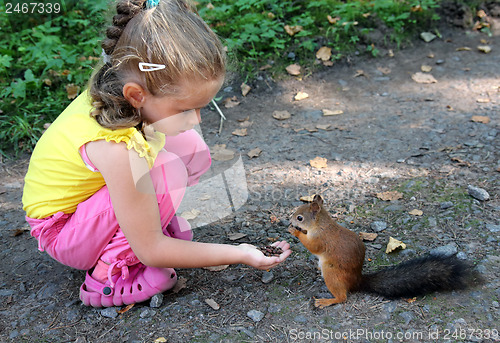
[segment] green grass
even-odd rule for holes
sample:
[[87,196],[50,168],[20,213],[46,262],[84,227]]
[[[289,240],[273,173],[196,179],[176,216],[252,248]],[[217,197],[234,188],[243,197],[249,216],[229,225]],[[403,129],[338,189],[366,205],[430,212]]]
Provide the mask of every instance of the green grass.
[[[398,46],[416,37],[421,30],[431,29],[438,19],[436,12],[441,0],[319,0],[315,1],[295,0],[199,0],[199,13],[220,36],[227,47],[231,68],[245,79],[250,80],[258,75],[260,67],[270,65],[267,73],[275,77],[286,75],[285,67],[293,62],[301,64],[305,76],[317,69],[316,52],[323,45],[332,49],[331,63],[355,53],[367,54],[376,57],[384,46]],[[61,14],[41,17],[6,12],[5,2],[0,3],[0,156],[7,157],[16,156],[22,152],[30,152],[43,131],[43,124],[52,122],[69,103],[67,87],[74,85],[83,91],[101,52],[100,43],[110,9],[108,0],[53,0],[61,4]],[[287,27],[301,28],[293,35],[287,34]],[[382,32],[385,40],[372,36],[377,31]]]

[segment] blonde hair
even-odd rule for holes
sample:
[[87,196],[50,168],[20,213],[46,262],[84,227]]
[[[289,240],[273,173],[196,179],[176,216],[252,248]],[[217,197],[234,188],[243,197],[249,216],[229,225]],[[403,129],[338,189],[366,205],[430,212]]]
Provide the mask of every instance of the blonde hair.
[[[225,70],[225,54],[221,43],[216,35],[198,15],[194,7],[186,0],[160,0],[158,6],[150,9],[146,8],[146,0],[118,0],[116,7],[117,13],[113,18],[113,25],[108,27],[102,47],[109,60],[93,76],[90,82],[90,94],[93,99],[94,110],[91,114],[102,126],[113,129],[137,126],[141,124],[140,112],[127,101],[122,94],[123,86],[130,81],[136,82],[153,95],[163,96],[177,94],[182,80],[215,80],[223,77]],[[139,70],[139,63],[150,63],[164,65],[165,69],[145,72]]]

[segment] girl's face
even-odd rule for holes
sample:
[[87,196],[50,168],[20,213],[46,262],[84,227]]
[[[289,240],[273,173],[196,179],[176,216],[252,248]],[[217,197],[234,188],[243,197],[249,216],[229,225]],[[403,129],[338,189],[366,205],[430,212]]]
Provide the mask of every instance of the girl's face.
[[141,110],[141,114],[144,121],[153,125],[154,129],[168,136],[175,136],[185,131],[192,129],[197,124],[201,122],[200,112],[201,108],[206,107],[215,96],[222,84],[223,79],[208,81],[189,81],[181,84],[179,93],[175,95],[159,97],[147,94]]

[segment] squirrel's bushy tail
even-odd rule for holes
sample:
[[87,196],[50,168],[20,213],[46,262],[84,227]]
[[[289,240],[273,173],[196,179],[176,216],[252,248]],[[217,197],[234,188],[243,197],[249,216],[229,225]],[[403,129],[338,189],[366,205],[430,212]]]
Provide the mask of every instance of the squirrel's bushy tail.
[[460,260],[454,255],[429,255],[422,257],[413,259],[369,274],[363,275],[361,285],[361,290],[382,295],[388,298],[411,297],[427,294],[437,291],[447,291],[463,289],[482,282],[478,272],[473,270],[472,266],[465,262]]

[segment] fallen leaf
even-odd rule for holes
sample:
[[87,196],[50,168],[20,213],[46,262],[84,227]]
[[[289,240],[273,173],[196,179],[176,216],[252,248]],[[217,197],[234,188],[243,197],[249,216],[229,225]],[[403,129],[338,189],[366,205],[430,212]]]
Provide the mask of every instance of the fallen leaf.
[[418,72],[414,74],[413,73],[412,78],[413,80],[418,83],[424,84],[437,83],[437,81],[432,75],[427,73]]
[[272,65],[268,64],[265,65],[259,68],[260,71],[262,71],[272,68]]
[[274,111],[273,114],[273,118],[277,119],[278,120],[285,120],[290,118],[291,116],[291,115],[288,111],[284,110],[285,111]]
[[237,119],[238,122],[244,122],[249,120],[250,118],[250,116],[248,116],[244,118]]
[[388,51],[388,57],[392,57],[391,58],[395,56],[393,51],[394,50],[390,49]]
[[305,202],[312,202],[314,198],[315,194],[311,195],[309,195],[300,197],[300,199],[298,200]]
[[259,147],[255,148],[251,150],[247,153],[247,156],[250,158],[254,158],[260,156],[260,155],[262,151]]
[[297,33],[302,31],[303,29],[303,27],[301,26],[293,26],[285,25],[284,28],[288,35],[293,36]]
[[247,128],[251,126],[254,123],[248,120],[247,120],[245,121],[244,121],[240,123],[240,127]]
[[406,249],[406,244],[392,237],[390,237],[386,249],[386,254],[387,254],[394,251],[399,248],[404,249]]
[[238,97],[234,96],[229,98],[227,98],[223,100],[223,103],[226,108],[231,108],[239,105],[240,103],[237,98]]
[[206,299],[205,300],[205,301],[211,308],[215,310],[219,310],[220,309],[220,305],[212,299],[210,298]]
[[297,101],[303,100],[308,98],[310,96],[307,93],[300,91],[295,95],[294,99]]
[[250,92],[251,88],[250,86],[244,83],[242,83],[240,87],[241,89],[242,95],[245,96]]
[[216,272],[221,271],[226,269],[230,266],[228,265],[220,265],[218,266],[214,266],[204,267],[202,268],[209,271]]
[[421,71],[427,73],[431,72],[432,71],[432,67],[428,65],[422,65],[421,67]]
[[197,218],[201,213],[202,212],[196,209],[191,209],[193,210],[183,212],[180,216],[187,220],[191,220]]
[[341,110],[335,110],[323,109],[322,112],[323,112],[323,116],[330,116],[339,115],[345,113]]
[[490,46],[486,45],[481,45],[476,48],[481,52],[486,54],[491,52],[492,50],[492,48]]
[[210,149],[212,155],[212,159],[218,161],[226,161],[231,160],[235,157],[235,152],[226,148],[226,144],[218,144],[220,145],[216,145]]
[[300,75],[301,71],[301,66],[297,64],[292,64],[286,67],[286,71],[291,75],[295,76]]
[[381,192],[376,194],[377,198],[384,201],[392,201],[397,200],[403,198],[403,194],[397,191],[384,191],[386,192]]
[[177,282],[173,288],[172,287],[172,292],[175,294],[179,293],[181,290],[187,287],[187,279],[183,277],[179,277],[177,280]]
[[154,342],[155,343],[163,343],[167,342],[167,339],[163,337],[161,337],[157,338]]
[[80,87],[74,84],[69,84],[65,86],[67,93],[68,100],[69,99],[75,99],[79,93]]
[[414,209],[410,211],[409,214],[412,215],[417,216],[421,216],[423,215],[423,211],[418,209]]
[[406,302],[410,304],[416,302],[417,298],[416,297],[412,298],[406,299]]
[[334,65],[334,62],[330,60],[328,61],[322,61],[322,64],[325,66],[330,67]]
[[488,98],[479,98],[475,100],[477,101],[475,102],[480,103],[490,103],[491,100]]
[[471,165],[472,164],[468,162],[461,159],[457,157],[453,157],[452,156],[451,161],[455,162],[460,166],[470,167]]
[[391,73],[391,69],[390,68],[382,67],[377,67],[377,71],[378,69],[382,74],[387,75]]
[[359,235],[362,240],[367,241],[373,241],[377,238],[378,234],[376,233],[372,233],[360,232]]
[[342,18],[338,17],[332,17],[329,15],[327,15],[327,19],[330,24],[335,24]]
[[[22,234],[27,231],[29,231],[32,229],[25,227],[21,227],[23,228],[18,228],[14,230],[13,235],[15,237],[16,237]],[[0,194],[2,193],[0,190]]]
[[476,115],[471,117],[471,121],[480,123],[487,124],[490,122],[490,118],[487,116],[482,116]]
[[357,70],[355,75],[353,77],[355,78],[361,76],[368,77],[366,73],[362,70],[360,69],[358,70]]
[[329,131],[329,130],[331,126],[331,124],[317,124],[316,127],[317,129],[326,130],[324,131]]
[[52,84],[52,80],[48,78],[47,78],[43,80],[43,83],[48,86],[51,86]]
[[430,32],[422,32],[420,35],[421,38],[427,43],[431,42],[433,40],[438,37],[436,35]]
[[312,160],[310,160],[310,165],[313,167],[319,169],[328,167],[327,166],[327,159],[322,157],[317,156]]
[[473,50],[469,47],[460,47],[455,50],[457,51],[469,51]]
[[209,194],[205,194],[201,195],[198,199],[200,201],[206,201],[211,199],[211,195]]
[[243,233],[237,232],[236,233],[232,233],[228,235],[229,240],[234,241],[242,238],[247,236],[248,235]]
[[237,129],[232,132],[233,135],[242,137],[243,136],[247,136],[247,128],[240,128],[242,129]]
[[324,61],[329,61],[331,57],[332,53],[331,52],[332,49],[328,47],[324,46],[323,45],[316,53],[316,58],[321,60]]
[[124,308],[117,311],[118,314],[122,314],[127,312],[128,311],[132,308],[134,307],[135,303],[131,303],[133,304],[130,304],[125,307]]

